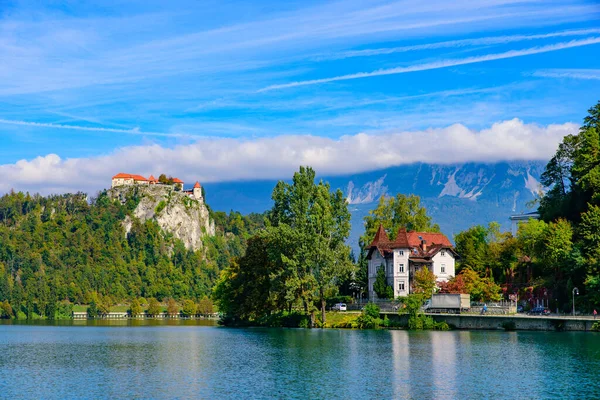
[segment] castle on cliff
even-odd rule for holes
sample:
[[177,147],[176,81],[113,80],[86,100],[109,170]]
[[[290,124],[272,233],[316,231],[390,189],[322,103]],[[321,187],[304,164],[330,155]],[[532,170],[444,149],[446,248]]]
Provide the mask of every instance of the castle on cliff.
[[161,182],[152,175],[148,179],[141,175],[122,173],[122,172],[112,177],[111,187],[113,188],[121,186],[142,185],[158,185],[173,186],[176,190],[180,191],[189,197],[199,201],[203,201],[202,188],[198,180],[195,184],[192,189],[185,190],[183,181],[177,178],[170,178],[165,182]]

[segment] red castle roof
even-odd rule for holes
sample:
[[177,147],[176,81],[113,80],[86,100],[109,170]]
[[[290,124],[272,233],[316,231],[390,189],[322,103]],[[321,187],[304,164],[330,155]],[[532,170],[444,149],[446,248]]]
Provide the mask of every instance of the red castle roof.
[[194,186],[194,188],[201,188],[201,186],[197,180]]
[[132,179],[135,181],[147,181],[149,180],[140,175],[133,174],[119,173],[113,177],[112,179]]
[[183,184],[184,182],[178,178],[173,178],[173,182],[175,183],[179,183]]

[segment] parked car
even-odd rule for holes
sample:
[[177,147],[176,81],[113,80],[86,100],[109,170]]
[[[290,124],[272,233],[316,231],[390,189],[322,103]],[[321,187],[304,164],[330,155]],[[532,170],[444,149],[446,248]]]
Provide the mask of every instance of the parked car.
[[522,305],[518,305],[517,308],[517,313],[523,313],[524,311],[524,307]]
[[347,311],[347,305],[344,303],[336,303],[332,308],[333,311]]
[[539,306],[532,308],[528,313],[528,315],[548,315],[550,314],[550,310],[548,308],[540,306]]

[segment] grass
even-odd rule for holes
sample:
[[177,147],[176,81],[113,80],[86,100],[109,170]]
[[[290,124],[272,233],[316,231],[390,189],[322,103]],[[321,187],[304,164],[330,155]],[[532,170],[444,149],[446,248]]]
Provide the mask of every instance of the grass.
[[327,328],[348,327],[362,314],[359,312],[326,312],[326,322],[325,327]]

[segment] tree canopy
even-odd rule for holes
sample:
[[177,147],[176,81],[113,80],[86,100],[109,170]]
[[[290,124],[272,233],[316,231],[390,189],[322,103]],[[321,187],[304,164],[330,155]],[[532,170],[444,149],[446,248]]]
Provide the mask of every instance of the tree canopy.
[[321,182],[315,183],[315,172],[309,167],[302,167],[294,175],[291,184],[280,180],[275,187],[272,196],[274,205],[267,215],[268,228],[249,240],[247,254],[224,272],[215,290],[215,298],[221,310],[227,310],[230,315],[241,320],[256,320],[270,313],[300,307],[307,314],[312,312],[316,303],[321,309],[323,323],[325,319],[326,297],[334,293],[341,280],[352,271],[349,248],[345,243],[350,231],[350,216],[344,196],[340,190],[332,192],[328,183]]

